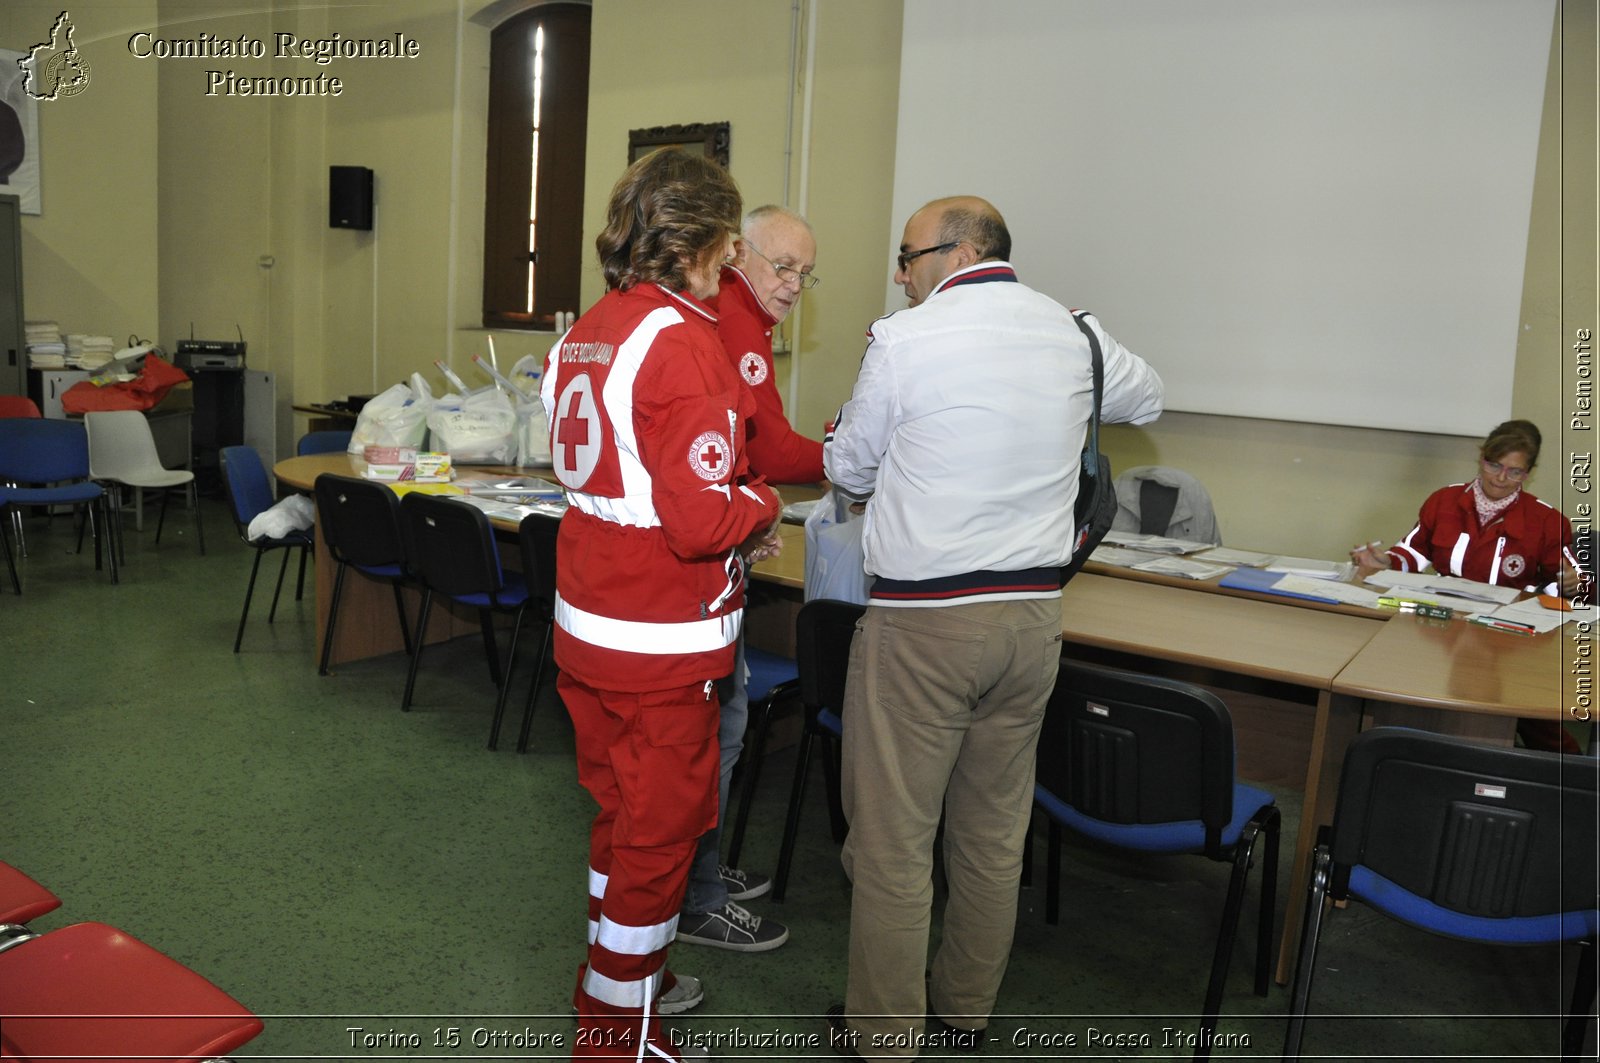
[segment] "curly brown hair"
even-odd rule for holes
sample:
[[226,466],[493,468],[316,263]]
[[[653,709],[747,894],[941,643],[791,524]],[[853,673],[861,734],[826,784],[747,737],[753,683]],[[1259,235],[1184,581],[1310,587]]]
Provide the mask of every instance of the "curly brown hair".
[[606,226],[595,242],[608,288],[626,290],[641,282],[655,282],[676,291],[686,287],[686,270],[696,266],[738,230],[743,202],[736,183],[722,166],[705,157],[670,148],[659,150],[631,164],[614,187],[608,204]]
[[1497,461],[1505,455],[1520,452],[1526,454],[1530,470],[1537,462],[1543,437],[1538,428],[1532,422],[1518,419],[1505,422],[1495,427],[1486,438],[1480,448],[1480,458],[1489,461]]

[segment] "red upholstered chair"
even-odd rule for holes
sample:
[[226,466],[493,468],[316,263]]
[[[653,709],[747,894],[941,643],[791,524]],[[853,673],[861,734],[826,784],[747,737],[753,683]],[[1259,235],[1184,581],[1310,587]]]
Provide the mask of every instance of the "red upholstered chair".
[[245,1044],[264,1028],[260,1020],[222,990],[182,964],[110,926],[98,923],[80,923],[34,937],[0,952],[0,1059],[74,1061],[135,1058],[151,1063],[214,1059]]
[[4,949],[6,941],[30,934],[23,925],[59,907],[61,902],[55,895],[23,872],[0,860],[0,949]]

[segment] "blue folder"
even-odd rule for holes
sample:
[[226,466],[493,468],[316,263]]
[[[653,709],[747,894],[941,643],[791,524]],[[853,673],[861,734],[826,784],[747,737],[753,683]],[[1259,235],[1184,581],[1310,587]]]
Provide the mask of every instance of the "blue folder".
[[1244,590],[1314,601],[1337,604],[1337,599],[1296,591],[1281,590],[1276,585],[1285,573],[1247,567],[1239,567],[1219,580],[1219,587]]

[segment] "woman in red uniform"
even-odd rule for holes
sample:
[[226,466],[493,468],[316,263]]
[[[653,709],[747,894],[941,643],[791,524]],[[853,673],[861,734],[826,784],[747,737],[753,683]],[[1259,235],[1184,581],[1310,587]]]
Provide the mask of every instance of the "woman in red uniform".
[[1581,569],[1572,548],[1573,535],[1569,522],[1560,512],[1522,489],[1523,482],[1537,463],[1542,434],[1530,421],[1512,420],[1497,426],[1481,444],[1479,476],[1471,482],[1443,487],[1424,501],[1416,526],[1385,553],[1377,543],[1353,551],[1352,558],[1364,574],[1386,569],[1439,572],[1487,583],[1572,596],[1581,585]]
[[677,1059],[657,1035],[658,999],[669,986],[665,965],[697,840],[716,820],[718,759],[716,681],[729,672],[742,619],[745,561],[776,552],[780,501],[772,489],[746,475],[745,424],[754,404],[727,360],[705,301],[714,295],[740,219],[740,195],[730,176],[712,161],[677,151],[661,151],[632,164],[613,190],[597,247],[609,290],[550,351],[541,393],[550,420],[553,469],[570,496],[558,537],[555,652],[559,692],[575,725],[579,778],[600,806],[590,832],[589,949],[574,998],[580,1018],[573,1055]]
[[[1571,524],[1561,512],[1522,489],[1524,481],[1537,463],[1542,440],[1538,427],[1525,420],[1510,420],[1493,429],[1480,447],[1479,476],[1470,482],[1440,488],[1423,503],[1416,526],[1386,552],[1378,542],[1351,552],[1361,576],[1385,569],[1438,572],[1482,582],[1571,597],[1580,591],[1587,579],[1574,551]],[[1574,741],[1553,721],[1521,720],[1518,729],[1528,746],[1577,750]]]

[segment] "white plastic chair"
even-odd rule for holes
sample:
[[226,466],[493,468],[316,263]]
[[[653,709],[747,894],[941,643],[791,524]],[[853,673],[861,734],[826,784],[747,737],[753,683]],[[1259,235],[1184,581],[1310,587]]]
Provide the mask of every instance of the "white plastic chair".
[[[168,470],[161,464],[147,419],[141,411],[124,410],[85,413],[84,419],[88,434],[90,473],[92,479],[112,485],[115,537],[120,556],[125,559],[121,530],[121,487],[158,489],[162,491],[162,507],[155,541],[159,543],[171,488],[185,487],[194,516],[197,539],[201,554],[205,553],[204,533],[193,472],[186,470]],[[142,519],[142,494],[137,502]]]

